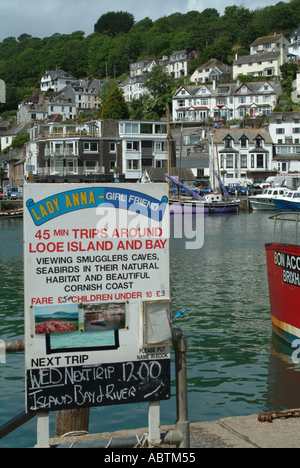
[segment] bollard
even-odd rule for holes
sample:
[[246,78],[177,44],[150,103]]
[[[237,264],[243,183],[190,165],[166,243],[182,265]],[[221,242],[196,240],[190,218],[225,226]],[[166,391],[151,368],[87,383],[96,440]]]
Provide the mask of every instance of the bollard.
[[55,433],[54,437],[60,437],[67,433],[72,432],[82,432],[80,431],[88,432],[89,422],[90,408],[81,408],[77,409],[63,410],[56,412],[55,425]]
[[179,448],[190,448],[190,431],[188,417],[187,381],[187,362],[186,358],[187,344],[187,337],[179,328],[173,328],[172,331],[173,341],[172,341],[175,354],[176,391],[177,421],[176,420],[175,430],[182,436],[182,440],[179,445]]

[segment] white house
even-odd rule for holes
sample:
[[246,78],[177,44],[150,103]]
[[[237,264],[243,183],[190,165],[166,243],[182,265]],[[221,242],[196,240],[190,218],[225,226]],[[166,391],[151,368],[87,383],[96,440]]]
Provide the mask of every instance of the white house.
[[215,80],[227,82],[229,81],[232,74],[232,68],[216,59],[211,58],[208,62],[197,68],[191,76],[190,81],[197,84],[211,82]]
[[219,129],[211,136],[210,145],[210,180],[213,181],[213,174],[219,167],[221,172],[226,170],[225,179],[225,184],[228,184],[232,180],[238,179],[242,184],[247,178],[254,182],[263,181],[268,177],[273,174],[272,163],[273,148],[272,139],[267,129]]
[[146,121],[119,121],[119,136],[122,154],[122,160],[123,171],[125,175],[125,179],[140,179],[144,170],[151,168],[168,168],[167,129],[166,124],[162,122]]
[[293,90],[291,94],[292,99],[294,103],[299,103],[300,101],[300,72],[299,70],[296,74],[296,78],[293,82],[292,84]]
[[173,120],[178,121],[204,121],[210,118],[221,120],[242,119],[246,113],[251,117],[270,114],[275,106],[278,102],[279,97],[282,93],[282,89],[279,82],[260,82],[242,83],[239,79],[237,83],[219,84],[216,79],[212,85],[205,84],[194,86],[184,86],[178,87],[172,98]]
[[300,172],[300,112],[275,112],[270,115],[269,120],[269,131],[272,138],[274,147],[273,162],[273,168],[284,174],[289,172],[298,171]]
[[268,77],[273,76],[280,76],[280,66],[289,61],[288,56],[288,47],[290,43],[282,34],[275,34],[272,36],[260,37],[253,42],[250,47],[250,55],[242,56],[240,57],[236,56],[236,59],[233,64],[233,79],[236,79],[239,75],[262,76]]
[[129,77],[122,82],[119,86],[119,87],[123,92],[124,97],[125,101],[129,101],[129,102],[139,98],[143,95],[147,94],[149,95],[151,94],[149,90],[143,86],[143,85],[146,80],[146,75],[138,75],[133,77]]
[[291,42],[288,47],[288,54],[290,61],[299,61],[300,57],[300,27],[297,27],[293,32],[290,37],[290,42]]
[[188,75],[188,69],[190,64],[192,60],[198,57],[198,53],[195,51],[187,52],[185,49],[180,51],[173,51],[173,53],[169,59],[169,63],[167,67],[168,73],[177,79],[178,78],[183,77]]
[[45,92],[50,88],[54,90],[54,92],[60,92],[66,85],[77,82],[79,80],[71,75],[57,67],[56,66],[56,70],[47,70],[41,79],[40,83],[40,87],[41,91]]

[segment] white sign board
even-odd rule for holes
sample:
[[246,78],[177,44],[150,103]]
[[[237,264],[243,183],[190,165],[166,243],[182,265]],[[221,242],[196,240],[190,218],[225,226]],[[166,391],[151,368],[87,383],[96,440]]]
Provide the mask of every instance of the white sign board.
[[25,342],[27,412],[35,412],[145,401],[152,401],[170,398],[170,339],[169,228],[168,185],[163,184],[28,184],[24,188]]

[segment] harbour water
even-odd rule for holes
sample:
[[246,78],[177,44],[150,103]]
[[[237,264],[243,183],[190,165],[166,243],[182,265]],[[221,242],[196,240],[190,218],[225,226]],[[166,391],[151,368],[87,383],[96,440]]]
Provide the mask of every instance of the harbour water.
[[[272,335],[270,315],[264,244],[272,240],[273,224],[267,213],[208,215],[204,221],[205,232],[203,248],[196,250],[185,250],[185,239],[170,238],[170,260],[173,303],[173,314],[185,307],[186,313],[175,323],[188,335],[188,393],[190,422],[217,420],[224,417],[248,415],[270,410],[296,408],[300,406],[299,390],[300,380],[299,365],[293,363],[291,357],[293,351]],[[0,221],[0,340],[22,339],[24,331],[23,310],[23,238],[22,219]],[[6,354],[6,363],[0,361],[0,425],[24,410],[24,354]],[[147,427],[148,404],[133,404],[102,408],[92,408],[90,418],[90,433]],[[0,447],[30,447],[36,443],[36,421],[34,419],[0,441]],[[174,424],[176,419],[176,408],[173,353],[172,355],[172,398],[161,403],[161,424]],[[50,436],[54,431],[54,413],[50,413]]]

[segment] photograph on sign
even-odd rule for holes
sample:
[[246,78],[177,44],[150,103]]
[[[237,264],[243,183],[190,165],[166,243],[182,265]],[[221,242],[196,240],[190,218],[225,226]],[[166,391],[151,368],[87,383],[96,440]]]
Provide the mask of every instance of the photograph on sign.
[[115,330],[117,330],[125,328],[125,303],[109,303],[105,304],[95,305],[93,303],[89,304],[83,304],[84,316],[84,332]]
[[82,327],[83,324],[79,325],[79,312],[77,304],[68,304],[64,305],[54,305],[36,306],[34,307],[35,323],[35,334],[61,333],[79,331]]

